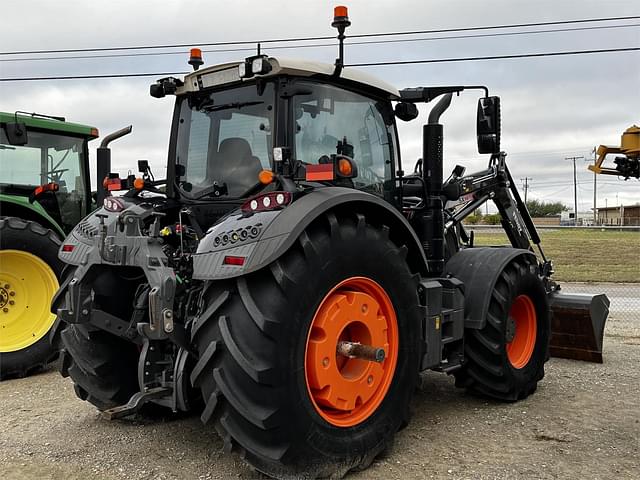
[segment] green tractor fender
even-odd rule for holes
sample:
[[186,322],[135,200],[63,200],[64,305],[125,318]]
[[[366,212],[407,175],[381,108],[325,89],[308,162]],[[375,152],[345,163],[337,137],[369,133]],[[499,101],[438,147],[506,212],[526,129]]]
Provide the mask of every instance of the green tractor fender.
[[39,223],[44,227],[50,229],[55,232],[58,237],[62,239],[66,236],[64,232],[60,226],[46,211],[38,202],[30,203],[27,197],[12,195],[0,194],[0,215],[7,217],[15,217]]
[[[334,187],[323,189],[318,189],[295,201],[289,206],[281,210],[259,212],[247,215],[239,211],[233,213],[208,230],[193,258],[194,278],[204,280],[214,280],[238,277],[258,270],[274,262],[290,248],[309,225],[323,215],[332,211],[341,214],[363,214],[373,225],[386,225],[396,242],[407,246],[407,260],[413,271],[426,275],[428,269],[425,255],[418,238],[404,216],[384,200],[371,194],[348,188]],[[234,264],[228,263],[228,258],[242,258]]]

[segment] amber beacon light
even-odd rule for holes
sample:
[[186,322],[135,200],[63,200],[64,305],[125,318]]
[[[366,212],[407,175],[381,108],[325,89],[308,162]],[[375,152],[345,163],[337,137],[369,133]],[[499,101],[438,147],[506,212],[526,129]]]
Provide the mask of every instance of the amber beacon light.
[[192,48],[190,51],[190,57],[188,63],[192,66],[194,71],[198,70],[201,65],[203,65],[202,53],[201,49],[197,48]]

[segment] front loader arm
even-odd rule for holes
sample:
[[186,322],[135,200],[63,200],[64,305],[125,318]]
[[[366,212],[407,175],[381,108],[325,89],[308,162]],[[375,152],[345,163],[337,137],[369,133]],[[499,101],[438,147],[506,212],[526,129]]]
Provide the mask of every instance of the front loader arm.
[[443,190],[449,200],[457,201],[461,207],[448,210],[449,218],[445,225],[445,231],[454,228],[488,200],[492,200],[500,213],[502,226],[513,247],[533,251],[532,244],[537,246],[542,259],[539,265],[539,274],[545,286],[551,311],[551,327],[550,352],[552,356],[601,363],[604,328],[609,309],[609,300],[604,294],[594,295],[565,294],[560,292],[560,286],[551,279],[553,268],[551,261],[547,260],[542,249],[540,237],[528,211],[516,187],[505,161],[506,153],[491,156],[489,167],[485,170],[462,177],[452,176],[444,185]]
[[536,245],[542,258],[541,273],[546,279],[552,274],[552,265],[547,259],[542,249],[540,237],[526,206],[519,193],[506,163],[506,153],[502,152],[491,157],[489,167],[485,170],[462,177],[453,178],[448,181],[443,190],[448,193],[459,192],[458,198],[449,198],[449,200],[468,202],[461,208],[452,212],[449,219],[445,224],[445,231],[457,225],[488,201],[492,200],[500,213],[502,226],[511,244],[515,248],[533,250],[532,244]]

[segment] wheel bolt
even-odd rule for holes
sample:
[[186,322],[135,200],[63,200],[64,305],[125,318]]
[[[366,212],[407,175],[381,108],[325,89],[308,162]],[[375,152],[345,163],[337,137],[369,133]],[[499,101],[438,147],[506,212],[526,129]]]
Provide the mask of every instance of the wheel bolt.
[[9,294],[11,296],[15,296],[15,292],[14,291],[10,291]]
[[4,313],[7,313],[8,312],[8,308],[4,307],[3,310]]
[[4,288],[8,290],[10,287],[10,285],[9,284],[5,284],[4,287]]
[[363,304],[361,308],[362,313],[365,314],[366,314],[368,310],[368,306],[367,304]]
[[329,365],[329,361],[330,362],[328,357],[325,357],[322,362],[323,366],[326,367]]
[[16,303],[12,300],[10,300],[9,303],[10,305],[14,305]]
[[371,375],[369,375],[367,379],[367,383],[370,384],[374,383],[373,382],[373,376]]

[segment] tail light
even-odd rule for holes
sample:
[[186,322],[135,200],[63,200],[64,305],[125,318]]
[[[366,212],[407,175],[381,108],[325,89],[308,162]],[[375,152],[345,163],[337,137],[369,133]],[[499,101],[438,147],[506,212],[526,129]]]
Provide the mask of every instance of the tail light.
[[115,197],[106,197],[103,202],[103,205],[106,210],[112,212],[119,212],[124,210],[125,206],[123,202],[119,198]]
[[223,260],[223,264],[225,265],[236,266],[243,266],[245,261],[245,257],[241,256],[225,256]]
[[292,200],[292,196],[290,192],[280,191],[275,191],[256,196],[250,199],[242,205],[241,210],[246,213],[250,213],[276,210],[284,208],[290,204]]

